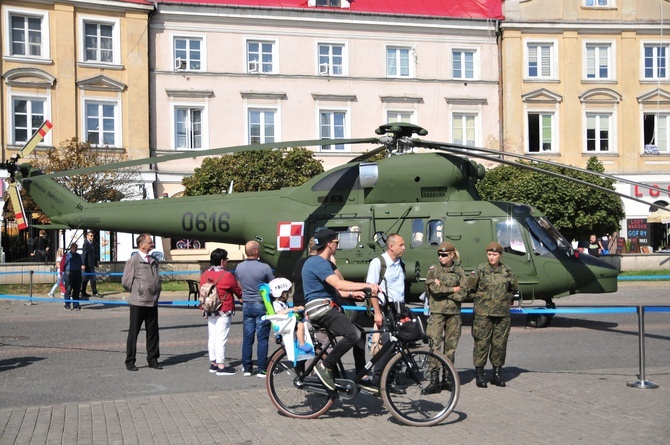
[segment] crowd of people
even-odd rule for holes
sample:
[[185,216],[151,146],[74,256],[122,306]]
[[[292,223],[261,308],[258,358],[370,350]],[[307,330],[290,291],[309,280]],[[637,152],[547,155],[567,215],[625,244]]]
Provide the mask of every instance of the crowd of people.
[[[406,241],[397,233],[386,235],[384,253],[370,262],[365,282],[354,282],[345,279],[337,268],[335,257],[339,241],[337,232],[323,228],[314,235],[309,245],[310,255],[296,265],[295,286],[284,278],[275,279],[272,269],[260,260],[260,244],[254,240],[245,244],[246,259],[237,266],[234,276],[227,268],[228,253],[223,249],[216,249],[210,253],[210,266],[201,276],[200,284],[213,283],[221,302],[220,310],[203,313],[207,320],[209,371],[221,376],[235,375],[238,371],[226,360],[226,346],[232,318],[235,312],[234,297],[243,303],[242,371],[244,376],[265,377],[271,323],[262,317],[269,311],[297,316],[298,334],[295,338],[296,351],[313,353],[309,344],[305,344],[301,323],[304,315],[297,315],[297,310],[304,311],[310,321],[328,329],[338,337],[338,342],[315,368],[315,373],[326,387],[335,391],[333,371],[340,358],[353,349],[357,371],[363,369],[365,362],[364,339],[360,328],[354,323],[357,314],[341,310],[341,306],[363,300],[368,289],[375,298],[371,299],[375,328],[383,328],[387,321],[382,312],[386,305],[405,305],[405,267],[402,260]],[[474,339],[473,360],[477,387],[486,388],[489,383],[503,388],[506,384],[502,374],[510,328],[510,306],[519,287],[513,271],[502,263],[503,246],[493,241],[485,247],[486,259],[468,277],[461,266],[456,246],[450,241],[438,245],[436,262],[429,267],[425,283],[425,296],[429,310],[427,334],[432,340],[435,349],[443,353],[453,362],[461,333],[461,304],[466,301],[474,301],[472,333]],[[159,359],[159,337],[157,304],[161,289],[157,261],[148,254],[153,245],[150,234],[141,234],[137,240],[140,254],[132,257],[125,265],[122,281],[124,288],[129,291],[130,321],[127,343],[126,369],[137,372],[136,359],[137,336],[143,323],[146,331],[147,362],[150,368],[162,369]],[[427,394],[453,389],[453,377],[435,363],[430,363],[428,368],[430,383],[423,391]],[[387,352],[377,362],[360,384],[361,389],[378,394],[381,372],[392,355]],[[296,289],[293,308],[286,305],[290,295],[288,286]],[[494,368],[490,380],[485,377],[484,369],[488,360]],[[269,304],[264,300],[263,288],[272,290],[265,293],[275,301]],[[405,390],[391,385],[389,391],[401,393]],[[256,344],[256,362],[253,361],[253,345]],[[381,338],[381,344],[389,340],[387,334]]]

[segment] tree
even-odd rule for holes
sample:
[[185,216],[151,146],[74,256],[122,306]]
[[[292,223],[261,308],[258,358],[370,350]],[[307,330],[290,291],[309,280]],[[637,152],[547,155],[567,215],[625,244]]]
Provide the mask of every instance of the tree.
[[[139,178],[137,168],[127,168],[87,174],[53,178],[59,183],[87,202],[118,201],[122,199],[135,199],[140,197]],[[80,142],[76,137],[60,143],[58,147],[50,148],[45,152],[33,152],[33,158],[29,159],[30,163],[44,172],[49,173],[101,165],[107,165],[127,161],[126,151],[110,148],[94,148],[87,142]],[[26,213],[38,212],[42,215],[39,219],[40,224],[50,222],[29,195],[22,190],[21,195]],[[11,204],[8,209],[8,217],[15,217]]]
[[[501,165],[485,173],[485,178],[477,184],[477,189],[484,200],[519,202],[532,205],[545,214],[559,231],[569,240],[573,239],[582,240],[587,239],[591,233],[599,235],[620,230],[620,222],[625,216],[621,199],[616,195],[552,176],[509,165]],[[614,180],[608,179],[552,165],[534,162],[518,161],[519,164],[531,165],[538,168],[579,179],[614,191]],[[591,157],[587,162],[586,170],[600,173],[604,172],[603,164],[595,157]]]
[[241,152],[230,155],[204,159],[201,167],[196,168],[193,175],[182,180],[185,190],[184,194],[188,196],[219,194],[227,192],[230,182],[234,181],[234,190],[240,192],[275,190],[285,187],[298,186],[315,176],[323,172],[322,162],[313,158],[313,152],[302,147],[295,147],[291,149],[283,149]]

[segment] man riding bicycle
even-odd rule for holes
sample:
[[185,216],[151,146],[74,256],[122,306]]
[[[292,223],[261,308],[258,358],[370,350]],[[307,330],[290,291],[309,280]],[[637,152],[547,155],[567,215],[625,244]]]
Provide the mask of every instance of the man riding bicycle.
[[303,285],[306,303],[305,310],[310,320],[327,329],[336,335],[343,337],[335,346],[325,359],[314,368],[318,377],[327,388],[333,392],[336,388],[332,371],[342,356],[360,340],[361,332],[339,309],[334,303],[335,297],[339,294],[361,300],[365,297],[363,289],[370,288],[374,297],[381,289],[377,284],[352,282],[339,278],[330,259],[336,253],[338,242],[338,236],[336,232],[330,229],[323,229],[315,232],[315,249],[318,253],[308,258],[304,265],[302,272]]

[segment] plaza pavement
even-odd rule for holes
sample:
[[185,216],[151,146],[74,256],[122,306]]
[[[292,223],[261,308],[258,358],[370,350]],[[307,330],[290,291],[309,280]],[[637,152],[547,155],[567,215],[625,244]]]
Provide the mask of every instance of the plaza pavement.
[[[425,428],[407,427],[395,421],[378,398],[362,394],[350,402],[336,402],[332,409],[318,420],[296,420],[279,416],[267,396],[264,380],[256,377],[218,376],[208,373],[206,323],[195,309],[163,306],[160,310],[162,370],[147,369],[143,354],[138,357],[139,372],[126,372],[124,364],[128,316],[127,307],[103,303],[122,300],[125,295],[106,295],[104,299],[93,299],[79,312],[62,311],[62,301],[36,300],[34,306],[20,300],[0,299],[0,444],[340,444],[547,444],[667,444],[670,440],[670,313],[647,314],[645,321],[646,379],[660,386],[656,389],[629,388],[627,382],[637,380],[639,365],[638,321],[635,314],[582,314],[557,316],[547,329],[527,329],[523,317],[514,315],[504,375],[508,381],[506,388],[476,388],[471,363],[472,342],[469,317],[464,317],[463,333],[456,358],[462,385],[457,410],[441,425]],[[670,299],[667,283],[622,283],[616,294],[575,296],[556,301],[557,305],[669,305]],[[232,365],[240,369],[241,316],[239,312],[234,319],[226,354]],[[162,298],[181,300],[186,295],[176,293]],[[137,351],[144,351],[143,333]],[[352,366],[349,354],[344,362]]]

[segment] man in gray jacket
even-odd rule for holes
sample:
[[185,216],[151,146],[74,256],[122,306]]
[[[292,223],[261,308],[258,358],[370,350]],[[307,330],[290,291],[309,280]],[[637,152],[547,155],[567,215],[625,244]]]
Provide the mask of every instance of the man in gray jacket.
[[136,241],[139,251],[126,262],[122,278],[122,284],[125,290],[130,292],[128,299],[130,311],[130,321],[127,340],[127,357],[125,363],[128,371],[137,371],[136,358],[137,338],[143,322],[145,324],[146,338],[147,361],[150,368],[157,369],[162,369],[162,365],[157,361],[160,355],[159,348],[158,302],[161,290],[161,283],[158,268],[158,262],[148,254],[154,245],[152,235],[144,233],[138,236]]

